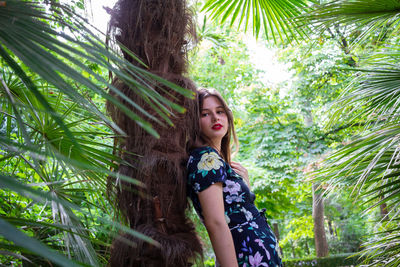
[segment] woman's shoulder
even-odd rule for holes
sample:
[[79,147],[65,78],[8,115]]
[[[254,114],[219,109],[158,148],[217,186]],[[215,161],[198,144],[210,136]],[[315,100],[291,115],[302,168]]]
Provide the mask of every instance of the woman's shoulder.
[[221,166],[225,166],[225,162],[216,149],[210,146],[203,146],[201,147],[197,147],[191,150],[190,152],[190,156],[188,161],[188,165],[189,169],[194,168],[202,168],[203,164],[208,164]]
[[209,146],[202,147],[198,147],[192,150],[187,165],[188,172],[189,184],[193,184],[196,188],[194,188],[195,192],[200,192],[212,184],[225,180],[227,175],[226,172],[226,164],[224,160],[219,155],[217,150]]

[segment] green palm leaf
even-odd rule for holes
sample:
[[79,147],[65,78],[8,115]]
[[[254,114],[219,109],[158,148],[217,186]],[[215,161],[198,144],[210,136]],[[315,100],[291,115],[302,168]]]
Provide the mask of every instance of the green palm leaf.
[[395,64],[391,63],[387,57],[385,57],[369,65],[369,69],[359,69],[353,80],[349,84],[341,97],[333,107],[335,110],[328,125],[332,125],[343,119],[339,117],[349,114],[346,118],[347,122],[357,123],[361,118],[365,121],[366,125],[377,124],[396,119],[400,109],[399,97],[400,95],[400,68]]
[[[53,96],[44,96],[46,100],[65,120],[65,124],[74,135],[75,141],[79,143],[79,151],[69,139],[66,134],[47,111],[41,106],[32,93],[23,90],[22,84],[8,77],[11,89],[7,86],[14,98],[14,107],[18,110],[30,142],[26,144],[22,144],[12,139],[11,133],[5,137],[0,137],[0,143],[4,153],[6,152],[0,162],[5,161],[5,165],[12,166],[16,169],[20,164],[15,164],[15,157],[21,158],[23,163],[28,166],[38,178],[29,181],[42,188],[43,193],[32,189],[30,183],[28,187],[15,181],[21,179],[2,176],[0,183],[1,187],[15,192],[35,202],[50,203],[54,221],[72,230],[64,231],[64,239],[71,249],[70,253],[67,246],[66,252],[81,262],[86,262],[92,266],[99,266],[96,253],[91,245],[92,241],[86,228],[75,213],[86,213],[76,205],[84,203],[90,209],[110,209],[107,205],[100,206],[79,195],[95,195],[99,189],[103,193],[105,189],[105,174],[117,178],[116,174],[108,170],[107,168],[116,166],[114,162],[119,162],[118,158],[111,153],[113,146],[104,143],[93,141],[97,136],[102,137],[110,136],[110,132],[105,131],[97,126],[93,127],[90,123],[96,121],[94,116],[86,117],[89,113],[61,95],[55,96],[55,88],[49,87],[42,88],[42,92],[48,90],[52,92]],[[118,179],[123,179],[138,185],[137,181],[131,178],[118,176]],[[152,240],[133,231],[129,232],[152,243]],[[109,222],[107,223],[117,229],[122,227]],[[52,192],[51,196],[44,192]],[[43,163],[44,158],[49,164]],[[26,118],[33,118],[27,122]],[[4,116],[9,118],[9,113]]]
[[384,263],[388,266],[398,266],[397,259],[400,251],[392,246],[400,241],[400,232],[393,228],[393,222],[400,219],[398,208],[400,201],[400,157],[398,145],[400,141],[400,123],[398,115],[400,111],[399,101],[400,93],[400,70],[397,62],[400,57],[398,48],[389,46],[384,50],[371,56],[364,67],[358,71],[344,93],[334,106],[334,113],[328,125],[335,125],[343,123],[363,123],[365,127],[363,132],[349,144],[344,146],[327,158],[326,163],[318,172],[318,176],[329,184],[328,190],[339,190],[343,187],[352,187],[360,203],[369,211],[383,204],[387,205],[388,215],[381,222],[384,232],[375,232],[375,239],[365,244],[365,249],[363,253],[367,255],[367,260],[371,262],[371,266]]
[[385,35],[397,33],[400,26],[400,3],[395,0],[387,0],[383,1],[377,0],[355,0],[353,1],[339,0],[316,6],[308,15],[303,16],[310,24],[323,29],[336,25],[349,25],[353,31],[359,30],[360,33],[353,43],[359,43],[373,36],[378,36],[378,40],[382,39]]
[[305,26],[304,24],[300,25],[298,20],[296,18],[300,15],[307,9],[308,5],[311,1],[303,0],[274,0],[270,1],[258,0],[237,0],[233,1],[227,0],[208,0],[202,9],[211,13],[213,18],[217,19],[222,23],[224,23],[230,19],[230,25],[237,23],[239,28],[243,24],[246,31],[251,22],[253,33],[258,39],[262,29],[267,39],[273,39],[276,43],[278,39],[282,41],[289,40],[296,38],[296,34],[304,36],[305,31],[301,26]]
[[[3,214],[10,214],[0,219],[2,230],[0,234],[8,241],[0,244],[9,254],[23,260],[28,258],[17,253],[29,251],[62,266],[81,264],[93,266],[103,265],[95,244],[109,245],[110,240],[98,240],[91,226],[95,223],[103,225],[95,230],[113,233],[123,231],[157,246],[154,241],[135,231],[113,221],[113,202],[104,201],[108,176],[114,181],[123,180],[142,186],[134,178],[118,175],[112,171],[122,159],[116,157],[112,140],[115,136],[114,131],[124,134],[101,110],[91,98],[110,101],[156,138],[157,134],[150,123],[171,124],[170,118],[176,112],[184,112],[183,108],[162,97],[155,89],[165,90],[160,85],[165,85],[186,97],[193,97],[193,93],[127,62],[116,52],[107,47],[91,30],[86,21],[68,7],[54,2],[48,7],[25,1],[11,0],[0,6],[0,65],[2,69],[0,76],[0,163],[2,170],[0,181],[0,196],[18,200],[1,207]],[[88,66],[87,61],[101,69],[111,71],[123,81],[158,114],[158,118],[122,94],[101,75]],[[36,226],[24,224],[26,218],[35,218],[35,211],[55,225],[47,224],[45,236],[35,232]],[[125,105],[109,94],[104,88],[108,88],[125,101]],[[52,25],[60,24],[68,30],[58,31]],[[64,251],[70,260],[48,247]],[[92,214],[103,214],[106,218],[99,218]],[[16,217],[21,217],[21,221],[9,220]]]
[[71,261],[45,246],[41,243],[33,238],[23,234],[16,229],[10,224],[0,218],[0,234],[5,237],[11,240],[15,240],[15,243],[18,245],[26,248],[33,252],[35,252],[40,255],[46,255],[46,259],[47,258],[58,264],[62,266],[79,266],[79,265]]
[[[365,244],[365,249],[361,254],[367,255],[366,266],[398,266],[400,233],[395,222],[400,219],[398,208],[400,200],[400,184],[397,180],[400,176],[399,153],[400,122],[398,118],[399,111],[400,81],[400,75],[398,61],[400,57],[399,49],[392,45],[387,45],[384,50],[370,57],[358,71],[339,100],[334,106],[334,112],[329,122],[329,126],[345,123],[361,123],[365,125],[364,131],[349,144],[344,146],[329,156],[324,165],[318,172],[318,176],[329,184],[328,191],[339,190],[343,187],[353,187],[359,203],[369,211],[383,204],[387,205],[388,214],[378,224],[383,230],[374,233],[373,239]],[[353,44],[359,44],[370,39],[383,41],[397,33],[400,26],[400,5],[398,1],[357,0],[353,1],[335,1],[318,6],[304,18],[320,30],[339,25],[345,25],[356,35]]]
[[[135,74],[148,84],[153,86],[155,78],[179,92],[187,96],[192,96],[192,92],[188,91],[161,79],[134,66],[112,53],[86,28],[82,28],[82,22],[78,21],[74,25],[69,25],[71,31],[77,31],[86,42],[75,39],[65,34],[56,32],[38,18],[52,19],[49,16],[39,11],[40,6],[19,1],[8,1],[6,7],[0,8],[0,25],[7,25],[7,31],[0,29],[0,42],[21,59],[26,65],[69,96],[75,101],[84,105],[108,123],[113,124],[104,115],[100,113],[67,82],[60,73],[85,86],[113,103],[126,112],[131,118],[153,134],[157,136],[149,123],[110,96],[94,82],[78,73],[75,69],[80,69],[88,73],[118,94],[132,106],[150,119],[160,122],[155,118],[125,96],[121,95],[118,90],[109,84],[102,77],[95,73],[75,57],[78,56],[98,64],[111,70],[126,83],[136,90],[139,95],[151,95],[157,99],[161,99],[154,91],[152,87],[147,87],[132,79],[130,74]],[[17,64],[7,56],[7,51],[1,49],[2,55],[15,69]],[[164,104],[182,113],[183,110],[164,98]],[[68,42],[83,48],[88,54],[62,42],[63,39]],[[23,71],[14,69],[23,79],[26,84],[31,84],[27,78],[23,76]],[[65,63],[55,56],[49,51],[54,51],[70,65]],[[35,95],[47,109],[49,108],[39,94]],[[168,116],[172,114],[162,107],[162,112]],[[129,70],[128,74],[117,67],[117,66]],[[145,98],[147,102],[154,104],[151,99]],[[64,11],[69,9],[60,6]],[[154,103],[161,107],[160,102]],[[32,92],[36,91],[32,86]]]
[[[318,171],[318,176],[329,184],[327,192],[334,190],[339,190],[344,187],[350,187],[354,189],[359,204],[366,207],[366,211],[370,210],[382,204],[386,204],[390,220],[400,220],[398,206],[400,202],[400,183],[398,179],[400,175],[399,152],[398,145],[400,141],[400,132],[399,121],[397,121],[375,127],[370,129],[370,133],[357,139],[329,156],[325,165]],[[363,252],[372,262],[372,266],[376,266],[377,262],[387,262],[388,259],[398,258],[400,250],[396,249],[394,250],[392,245],[400,243],[400,232],[393,229],[390,223],[385,221],[389,217],[385,217],[383,222],[383,229],[387,229],[390,233],[390,243],[387,234],[378,232],[374,233],[376,235],[375,240],[365,244],[365,248]],[[384,266],[397,266],[397,259],[391,263]]]

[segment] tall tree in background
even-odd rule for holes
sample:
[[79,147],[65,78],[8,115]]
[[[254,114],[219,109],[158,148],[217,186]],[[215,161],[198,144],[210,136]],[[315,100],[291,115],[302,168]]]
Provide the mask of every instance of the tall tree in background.
[[[166,119],[169,125],[155,125],[160,138],[155,138],[117,109],[110,102],[108,107],[112,117],[121,129],[126,133],[126,137],[118,140],[124,162],[119,167],[119,173],[137,179],[145,185],[140,189],[124,182],[117,183],[115,187],[118,195],[118,205],[130,227],[157,241],[159,246],[151,246],[139,239],[124,235],[114,241],[110,262],[111,266],[190,266],[197,253],[202,254],[201,245],[194,230],[194,226],[188,219],[185,213],[188,203],[186,192],[186,164],[188,156],[187,152],[198,128],[198,116],[196,100],[176,93],[161,84],[152,84],[153,92],[143,97],[133,94],[132,89],[118,78],[112,82],[122,92],[146,110],[150,110],[160,101],[172,102],[184,108],[186,114],[172,113],[170,117],[159,117],[156,112],[149,113],[159,120]],[[131,53],[124,52],[124,57],[133,64],[191,91],[193,96],[196,88],[193,82],[184,76],[187,67],[186,58],[186,50],[189,43],[194,41],[194,32],[190,14],[184,0],[160,0],[156,1],[138,0],[119,0],[111,12],[112,18],[110,23],[111,29],[117,41],[134,53],[144,63],[140,64],[134,61]],[[134,245],[124,242],[124,239],[133,240]],[[132,76],[139,83],[144,82],[136,76]]]
[[321,190],[318,184],[314,183],[313,182],[312,189],[313,201],[312,214],[314,222],[314,230],[315,248],[317,257],[324,257],[328,256],[329,250],[325,230],[324,204],[324,199],[323,199]]

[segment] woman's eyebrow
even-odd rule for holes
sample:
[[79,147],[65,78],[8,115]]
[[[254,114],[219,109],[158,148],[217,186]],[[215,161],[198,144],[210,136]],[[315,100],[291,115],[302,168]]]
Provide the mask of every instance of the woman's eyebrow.
[[[208,111],[211,109],[202,108],[204,109],[201,109],[201,111],[206,111],[204,110]],[[225,107],[221,106],[217,106],[216,109],[221,108],[223,109]]]

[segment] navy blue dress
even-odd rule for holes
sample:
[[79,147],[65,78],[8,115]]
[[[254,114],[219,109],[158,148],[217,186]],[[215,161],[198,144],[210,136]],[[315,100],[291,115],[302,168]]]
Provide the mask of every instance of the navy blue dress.
[[282,266],[281,260],[277,251],[277,241],[271,229],[263,216],[254,205],[254,198],[248,187],[240,176],[234,172],[230,165],[223,160],[216,150],[211,147],[200,147],[191,151],[188,163],[188,195],[191,199],[194,207],[201,219],[203,219],[201,206],[197,194],[215,183],[221,182],[223,186],[223,194],[225,214],[225,218],[231,232],[233,238],[237,259],[239,266],[247,267],[260,266]]

